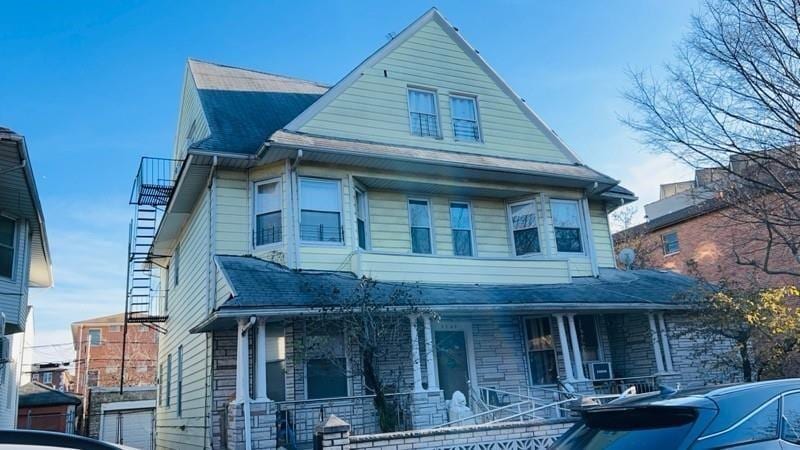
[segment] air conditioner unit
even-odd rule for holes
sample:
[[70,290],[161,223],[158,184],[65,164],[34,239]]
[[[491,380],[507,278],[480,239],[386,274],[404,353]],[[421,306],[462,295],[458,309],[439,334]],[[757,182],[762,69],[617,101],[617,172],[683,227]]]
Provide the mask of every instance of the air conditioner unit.
[[2,336],[0,339],[0,364],[1,364],[11,361],[11,350],[10,339],[6,336]]
[[592,380],[607,380],[613,378],[611,363],[609,362],[602,362],[598,361],[596,362],[590,362],[586,364],[588,368],[589,376]]

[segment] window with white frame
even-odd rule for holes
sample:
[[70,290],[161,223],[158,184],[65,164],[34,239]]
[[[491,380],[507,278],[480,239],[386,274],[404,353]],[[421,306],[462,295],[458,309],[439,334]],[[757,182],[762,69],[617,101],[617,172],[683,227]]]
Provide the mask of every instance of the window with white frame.
[[314,399],[340,397],[346,397],[348,392],[345,345],[343,333],[332,330],[322,330],[316,329],[307,338],[310,344],[308,348],[309,357],[306,362],[306,377],[307,399]]
[[266,335],[267,393],[268,398],[273,401],[285,401],[285,338],[283,325],[279,323],[268,323],[266,326]]
[[341,222],[341,191],[339,181],[310,178],[301,178],[299,182],[300,200],[300,240],[305,241],[328,242],[343,242],[343,237]]
[[480,141],[480,129],[479,125],[476,99],[472,97],[460,96],[451,96],[450,98],[452,125],[455,139],[461,141],[471,141],[475,142]]
[[357,188],[355,191],[355,203],[357,232],[358,246],[362,249],[367,249],[368,243],[368,223],[367,195],[365,191]]
[[676,253],[680,251],[678,236],[677,232],[674,231],[661,235],[662,241],[663,251],[664,255],[668,255]]
[[428,200],[414,199],[409,199],[408,203],[412,253],[425,254],[432,254],[432,249],[431,223],[430,208]]
[[177,414],[179,418],[182,414],[182,395],[183,361],[183,347],[182,345],[178,347],[177,360],[177,371],[176,396]]
[[166,405],[168,408],[171,404],[171,384],[172,378],[171,380],[172,372],[172,355],[168,353],[167,358],[167,372],[165,380],[162,382],[166,383],[166,393],[165,395]]
[[42,375],[42,383],[47,384],[52,384],[53,377],[53,373],[51,372],[44,372]]
[[408,101],[411,131],[413,135],[425,137],[433,137],[437,138],[441,136],[439,125],[438,109],[436,99],[436,93],[432,91],[416,89],[408,89]]
[[12,278],[13,273],[15,249],[16,222],[6,217],[0,216],[0,277]]
[[510,204],[509,209],[510,221],[511,221],[515,255],[520,256],[530,254],[540,253],[539,229],[536,211],[536,203],[532,200]]
[[555,349],[550,317],[526,318],[525,323],[529,367],[532,385],[540,385],[555,384],[558,380]]
[[175,248],[172,259],[171,258],[170,267],[171,277],[173,281],[173,286],[178,286],[179,282],[180,255],[180,243]]
[[557,251],[569,253],[583,253],[582,232],[583,215],[580,212],[579,202],[571,200],[551,200],[551,210],[555,235]]
[[158,406],[163,406],[164,390],[165,379],[164,376],[164,363],[160,363],[159,367],[158,380]]
[[471,212],[469,203],[461,202],[450,202],[450,212],[451,228],[453,243],[453,251],[455,256],[473,256],[473,234],[472,227]]
[[271,244],[281,242],[282,238],[282,233],[281,190],[279,180],[260,182],[255,184],[254,205],[254,227],[254,242],[256,246]]
[[90,346],[97,346],[101,345],[101,330],[99,329],[90,329],[88,330],[88,334],[89,342]]

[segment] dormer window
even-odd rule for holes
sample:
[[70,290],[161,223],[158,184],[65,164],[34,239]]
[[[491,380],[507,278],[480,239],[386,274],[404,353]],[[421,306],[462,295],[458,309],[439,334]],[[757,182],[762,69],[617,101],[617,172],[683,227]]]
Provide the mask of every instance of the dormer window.
[[460,96],[451,96],[450,99],[453,132],[456,140],[477,142],[481,140],[477,111],[476,99],[472,97]]
[[441,136],[439,124],[438,111],[436,100],[436,93],[432,91],[413,89],[408,89],[408,99],[410,122],[411,133],[417,136],[438,138]]

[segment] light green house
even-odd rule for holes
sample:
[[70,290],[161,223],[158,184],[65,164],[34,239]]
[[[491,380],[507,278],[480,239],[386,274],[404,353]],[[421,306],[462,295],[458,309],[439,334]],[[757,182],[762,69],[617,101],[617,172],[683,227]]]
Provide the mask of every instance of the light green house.
[[[332,87],[288,77],[191,60],[187,63],[173,160],[142,160],[133,198],[138,214],[133,233],[129,321],[156,322],[166,331],[159,344],[158,447],[273,448],[283,439],[307,445],[321,413],[335,413],[352,424],[354,433],[376,433],[377,421],[365,381],[351,370],[357,352],[337,328],[309,330],[306,326],[318,307],[308,289],[333,287],[348,293],[362,276],[374,279],[382,289],[413,287],[426,314],[409,318],[403,340],[386,344],[397,350],[381,369],[394,375],[393,394],[405,428],[439,427],[453,421],[446,406],[456,391],[463,392],[473,413],[502,404],[546,404],[565,392],[618,393],[624,388],[653,389],[658,380],[686,382],[717,377],[694,362],[670,333],[686,324],[686,307],[672,297],[692,284],[688,279],[661,272],[617,272],[607,213],[636,197],[616,180],[587,167],[434,8],[403,30]],[[313,335],[338,349],[337,364],[297,349]],[[144,252],[147,260],[162,268],[158,284],[137,285],[134,279],[152,267],[136,258]],[[536,415],[558,415],[556,406]],[[146,232],[160,218],[154,237]],[[155,303],[145,298],[157,292]]]

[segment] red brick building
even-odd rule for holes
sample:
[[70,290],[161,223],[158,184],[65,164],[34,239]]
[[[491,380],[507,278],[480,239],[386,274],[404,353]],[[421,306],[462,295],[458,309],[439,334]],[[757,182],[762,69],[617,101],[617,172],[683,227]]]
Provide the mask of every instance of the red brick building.
[[60,432],[71,434],[75,432],[76,409],[81,403],[81,399],[77,396],[59,391],[49,386],[34,381],[20,387],[17,420],[17,428]]
[[[613,234],[615,247],[618,252],[626,247],[633,248],[636,253],[636,264],[640,267],[662,268],[686,274],[698,274],[707,281],[716,282],[725,279],[748,283],[752,281],[765,286],[781,286],[791,284],[800,284],[798,277],[787,275],[770,275],[757,268],[737,263],[737,254],[760,260],[764,257],[764,249],[753,243],[752,236],[766,232],[757,224],[747,224],[733,218],[736,212],[727,207],[713,188],[713,174],[706,170],[699,170],[693,180],[662,185],[660,199],[645,206],[647,222]],[[789,251],[774,247],[770,257],[771,267],[796,269],[798,265]]]
[[60,363],[62,362],[52,362],[48,363],[33,363],[31,370],[31,381],[37,382],[62,392],[70,392],[74,390],[73,377],[70,373],[71,366],[70,362]]
[[[71,324],[74,348],[76,353],[75,376],[75,392],[84,397],[83,408],[79,428],[85,431],[87,420],[86,415],[91,407],[92,400],[90,390],[94,388],[119,388],[122,369],[122,349],[124,322],[124,313],[94,318]],[[124,387],[152,386],[156,385],[156,362],[158,354],[158,331],[140,324],[128,324],[127,341],[125,356]]]

